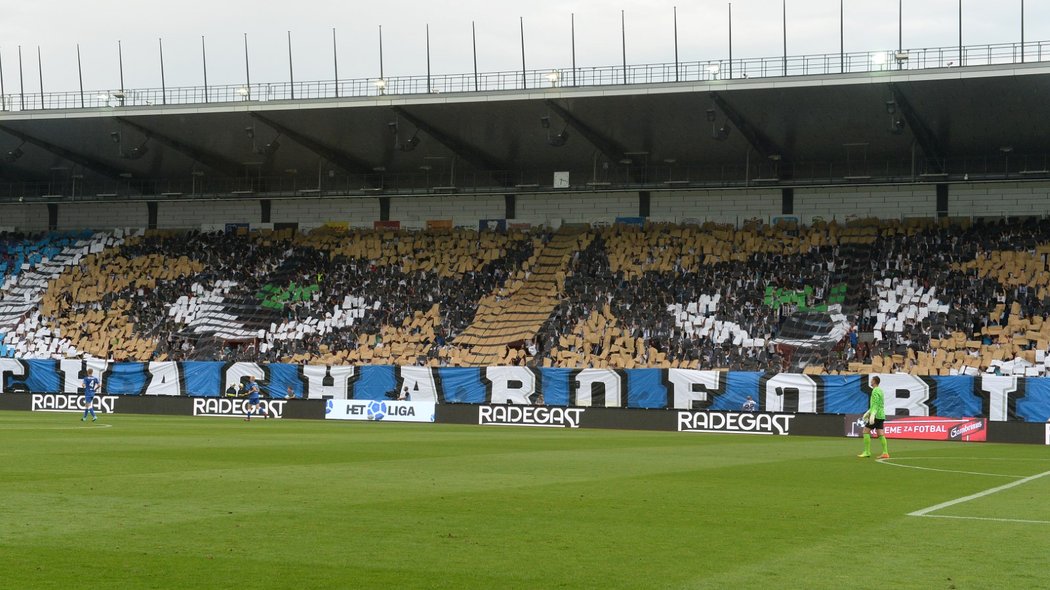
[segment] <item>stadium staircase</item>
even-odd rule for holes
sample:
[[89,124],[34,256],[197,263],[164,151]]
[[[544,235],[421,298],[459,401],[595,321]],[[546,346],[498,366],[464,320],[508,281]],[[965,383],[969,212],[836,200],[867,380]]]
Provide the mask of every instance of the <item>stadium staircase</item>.
[[562,226],[533,257],[528,277],[509,293],[504,291],[488,296],[481,300],[473,322],[455,340],[456,344],[469,348],[462,364],[473,366],[489,366],[503,364],[508,356],[508,349],[521,349],[534,338],[559,303],[559,297],[563,291],[565,279],[574,254],[579,250],[588,235],[586,226]]

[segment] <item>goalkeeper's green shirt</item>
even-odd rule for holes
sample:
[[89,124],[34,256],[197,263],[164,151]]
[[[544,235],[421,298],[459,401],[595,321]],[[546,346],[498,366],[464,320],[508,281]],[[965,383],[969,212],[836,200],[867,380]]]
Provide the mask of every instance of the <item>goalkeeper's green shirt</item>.
[[872,389],[870,400],[869,412],[873,415],[874,419],[885,419],[884,396],[883,390],[877,386]]

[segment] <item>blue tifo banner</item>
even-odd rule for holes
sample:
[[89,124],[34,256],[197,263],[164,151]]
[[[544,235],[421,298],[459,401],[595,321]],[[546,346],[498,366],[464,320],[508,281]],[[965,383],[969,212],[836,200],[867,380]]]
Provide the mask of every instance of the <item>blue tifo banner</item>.
[[[23,360],[0,358],[0,394],[15,392],[38,393],[79,393],[86,368],[100,378],[103,395],[162,395],[204,397],[219,397],[231,386],[254,377],[265,395],[275,399],[293,398],[379,400],[401,400],[447,404],[541,404],[557,406],[658,409],[739,410],[749,395],[763,412],[857,414],[866,411],[871,391],[867,376],[831,376],[669,369],[637,369],[629,370],[507,367],[451,368],[384,366],[334,366],[209,362],[116,363],[100,360]],[[974,416],[996,421],[1044,422],[1050,417],[1050,378],[987,376],[920,377],[903,374],[880,374],[888,416]]]

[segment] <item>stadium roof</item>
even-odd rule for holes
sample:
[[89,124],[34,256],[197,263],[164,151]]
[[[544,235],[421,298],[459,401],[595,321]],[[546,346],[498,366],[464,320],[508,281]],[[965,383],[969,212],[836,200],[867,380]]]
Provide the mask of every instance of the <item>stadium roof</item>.
[[632,190],[755,185],[782,186],[993,178],[1047,178],[1050,124],[1038,115],[1050,100],[1050,62],[904,71],[519,90],[190,104],[31,110],[0,113],[0,199],[183,195],[406,194],[453,192],[510,192],[551,187],[554,171],[569,171],[572,189]]

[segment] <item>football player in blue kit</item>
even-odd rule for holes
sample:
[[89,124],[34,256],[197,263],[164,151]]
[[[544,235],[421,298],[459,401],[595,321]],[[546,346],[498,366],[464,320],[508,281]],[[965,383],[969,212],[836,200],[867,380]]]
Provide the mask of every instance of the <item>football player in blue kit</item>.
[[85,421],[90,413],[93,422],[98,420],[93,407],[93,399],[98,391],[99,385],[99,381],[97,377],[93,376],[93,369],[87,368],[86,375],[83,379],[84,401],[85,410],[81,421]]

